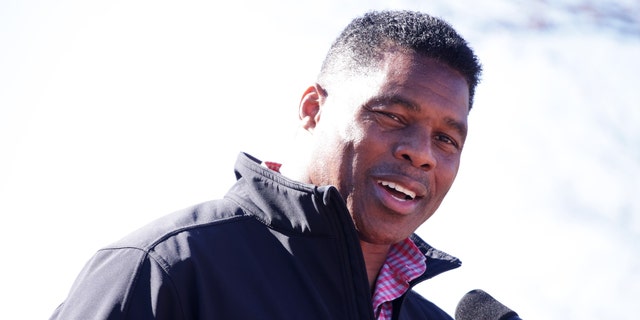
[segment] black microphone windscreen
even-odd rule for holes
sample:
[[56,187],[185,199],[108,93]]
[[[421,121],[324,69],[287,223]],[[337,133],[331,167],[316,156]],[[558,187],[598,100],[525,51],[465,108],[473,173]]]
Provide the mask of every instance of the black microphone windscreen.
[[516,313],[504,305],[482,290],[477,289],[469,292],[460,300],[455,312],[455,320],[518,320],[520,319]]

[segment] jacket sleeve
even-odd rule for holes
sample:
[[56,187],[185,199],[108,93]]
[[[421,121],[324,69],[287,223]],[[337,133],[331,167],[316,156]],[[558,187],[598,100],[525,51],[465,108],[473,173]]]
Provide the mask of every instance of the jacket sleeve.
[[164,268],[144,251],[137,248],[102,249],[87,263],[74,283],[67,298],[54,312],[50,319],[132,319],[138,320],[151,319],[184,319],[176,294],[176,291]]

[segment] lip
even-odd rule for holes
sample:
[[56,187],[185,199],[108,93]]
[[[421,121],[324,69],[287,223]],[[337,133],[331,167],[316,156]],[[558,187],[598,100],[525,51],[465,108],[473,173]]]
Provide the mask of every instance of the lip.
[[[402,175],[378,175],[373,178],[375,193],[384,206],[393,211],[400,214],[407,215],[416,211],[427,194],[427,187],[423,184],[415,180]],[[381,181],[389,182],[399,186],[416,194],[415,198],[409,200],[400,198],[396,195],[390,192],[386,187],[381,184]]]

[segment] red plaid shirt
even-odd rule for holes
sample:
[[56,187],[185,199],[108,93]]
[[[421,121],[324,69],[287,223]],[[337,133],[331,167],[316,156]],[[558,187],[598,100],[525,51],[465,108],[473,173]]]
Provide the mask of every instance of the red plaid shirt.
[[[425,257],[414,243],[408,238],[403,241],[392,245],[384,264],[379,273],[376,283],[373,296],[373,308],[376,319],[381,320],[387,320],[392,318],[392,301],[398,298],[408,291],[410,287],[409,282],[424,273],[426,269]],[[280,173],[281,164],[273,162],[264,162],[265,167]]]
[[373,298],[373,308],[376,319],[381,320],[391,319],[392,315],[392,301],[398,298],[408,291],[410,287],[409,282],[415,279],[426,271],[426,258],[412,241],[408,238],[403,241],[392,245],[385,262],[381,269],[376,282]]

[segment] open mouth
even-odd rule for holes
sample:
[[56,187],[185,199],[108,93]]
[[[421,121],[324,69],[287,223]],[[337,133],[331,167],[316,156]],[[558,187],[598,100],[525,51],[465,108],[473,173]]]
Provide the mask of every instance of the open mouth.
[[416,193],[401,186],[391,182],[385,181],[379,181],[378,183],[386,188],[386,190],[390,193],[396,198],[403,200],[414,200],[416,197]]

